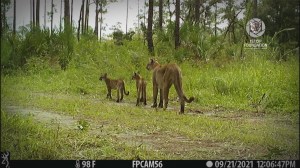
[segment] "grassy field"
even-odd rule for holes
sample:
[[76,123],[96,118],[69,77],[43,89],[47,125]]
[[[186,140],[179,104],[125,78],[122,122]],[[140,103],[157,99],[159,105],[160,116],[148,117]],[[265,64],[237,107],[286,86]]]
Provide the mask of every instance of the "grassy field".
[[[242,60],[236,58],[212,60],[206,62],[194,60],[186,60],[178,63],[183,73],[183,88],[188,97],[193,96],[197,99],[190,104],[186,104],[186,110],[184,115],[178,115],[179,109],[179,104],[173,87],[171,88],[169,108],[165,111],[151,108],[152,98],[151,72],[146,71],[146,65],[149,58],[145,47],[138,42],[133,41],[122,46],[118,46],[108,43],[101,44],[87,41],[79,44],[67,70],[61,71],[54,56],[48,59],[34,57],[29,60],[23,70],[16,70],[9,72],[2,72],[1,79],[1,151],[6,150],[11,151],[11,159],[299,159],[299,59],[291,56],[288,61],[275,62],[267,51],[246,51],[246,57]],[[99,81],[99,75],[106,71],[111,78],[123,78],[130,95],[124,97],[123,103],[115,103],[116,91],[112,92],[112,100],[106,99],[106,87],[103,81]],[[134,71],[139,71],[148,82],[147,92],[148,106],[135,107],[135,101],[136,93],[135,82],[131,80],[131,76]],[[174,62],[171,55],[156,57],[161,63]]]

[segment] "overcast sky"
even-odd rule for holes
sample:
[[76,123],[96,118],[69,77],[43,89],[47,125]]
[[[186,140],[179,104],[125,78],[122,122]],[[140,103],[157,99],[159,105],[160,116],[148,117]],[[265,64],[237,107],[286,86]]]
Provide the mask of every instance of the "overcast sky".
[[[110,34],[112,32],[111,27],[119,22],[121,23],[121,29],[124,33],[126,29],[126,6],[127,0],[118,0],[118,2],[112,3],[107,6],[107,10],[108,12],[103,15],[104,20],[102,25],[106,25],[106,30],[103,31],[103,36]],[[30,18],[30,0],[16,0],[16,20],[17,28],[20,26],[25,26],[29,24]],[[138,19],[137,17],[138,13],[138,4],[140,9],[140,14],[144,8],[144,4],[145,0],[129,0],[128,23],[128,31],[137,27]],[[44,15],[45,1],[46,3],[46,11],[49,12],[51,11],[51,0],[40,0],[40,26],[43,27],[44,25]],[[79,17],[79,13],[82,1],[80,0],[74,0],[73,15],[73,24],[77,27]],[[53,0],[54,4],[55,4],[56,12],[54,12],[54,27],[59,28],[59,27],[61,0]],[[93,29],[95,26],[95,4],[92,4],[93,0],[90,0],[91,3],[89,13],[89,24]],[[11,0],[11,7],[7,13],[8,21],[10,25],[13,19],[13,1]],[[46,12],[47,19],[46,23],[46,27],[50,27],[50,18]],[[64,7],[62,5],[62,16],[65,15],[63,11]],[[225,27],[222,24],[217,27]],[[174,6],[171,6],[172,10],[174,9]],[[155,8],[154,10],[159,10]]]
[[[107,7],[108,12],[102,16],[104,19],[103,24],[107,26],[105,31],[103,31],[104,34],[108,34],[112,31],[108,29],[117,24],[117,22],[121,22],[121,28],[125,33],[126,25],[126,6],[127,0],[118,0],[118,2],[109,4]],[[16,0],[16,21],[17,27],[29,24],[30,18],[30,0]],[[136,26],[137,26],[138,20],[137,16],[138,12],[138,0],[129,0],[128,23],[128,31]],[[49,12],[51,11],[51,0],[40,0],[40,26],[44,26],[44,15],[45,1],[46,3],[46,11]],[[82,1],[80,0],[74,0],[73,15],[73,24],[77,27],[79,17],[79,13]],[[60,12],[61,0],[53,0],[56,10],[54,14],[54,23],[57,28],[59,28]],[[95,4],[90,4],[89,12],[89,24],[93,29],[95,26]],[[13,1],[11,1],[11,7],[7,13],[8,21],[10,25],[12,23],[13,15]],[[140,9],[144,9],[144,0],[139,0]],[[50,28],[50,17],[46,14],[47,17],[46,26]],[[62,8],[62,16],[64,14]],[[94,0],[90,0],[92,3]]]

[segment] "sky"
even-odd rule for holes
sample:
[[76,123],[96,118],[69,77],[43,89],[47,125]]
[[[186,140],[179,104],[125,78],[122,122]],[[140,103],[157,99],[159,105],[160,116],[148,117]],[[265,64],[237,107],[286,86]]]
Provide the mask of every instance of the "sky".
[[[109,4],[107,7],[108,12],[103,15],[104,20],[103,21],[103,25],[107,25],[106,31],[103,31],[104,34],[108,34],[112,32],[112,30],[108,29],[119,22],[121,23],[121,29],[124,33],[126,30],[126,8],[127,0],[118,0],[118,2]],[[30,18],[30,0],[16,0],[16,23],[17,27],[21,26],[25,26],[29,24]],[[138,11],[138,3],[139,1],[139,6],[142,10],[144,7],[144,0],[128,0],[128,26],[127,30],[134,29],[138,22],[138,17],[137,19]],[[44,15],[45,1],[46,3],[46,11],[49,12],[51,11],[51,0],[40,0],[40,26],[43,27],[44,25]],[[73,24],[77,27],[79,17],[79,13],[82,1],[80,0],[74,0],[73,15]],[[60,14],[60,8],[61,0],[53,0],[54,5],[55,3],[56,12],[54,12],[54,27],[59,28]],[[93,29],[95,26],[95,5],[96,4],[91,4],[89,8],[89,24]],[[9,24],[12,24],[13,16],[13,1],[11,1],[11,8],[8,10],[7,15]],[[47,18],[46,27],[50,27],[50,17],[46,14]],[[62,9],[62,17],[64,14],[64,9]],[[94,1],[90,0],[91,3]]]
[[[124,33],[126,30],[126,8],[127,0],[117,0],[119,2],[111,3],[107,6],[107,13],[103,14],[104,21],[103,19],[103,24],[106,28],[103,32],[102,36],[105,36],[113,32],[110,28],[120,22],[121,29]],[[25,26],[29,24],[30,18],[30,4],[31,0],[16,0],[16,20],[17,28],[20,26]],[[140,9],[140,15],[144,8],[144,4],[145,0],[128,0],[128,25],[127,30],[133,29],[137,27],[138,19],[137,17],[138,13],[138,6]],[[44,25],[44,15],[45,2],[46,4],[46,11],[49,12],[51,11],[51,0],[40,0],[40,26],[43,27]],[[73,15],[73,24],[77,27],[79,17],[79,13],[82,1],[80,0],[74,0]],[[53,0],[54,5],[55,3],[56,12],[54,12],[54,27],[59,28],[60,14],[61,0]],[[91,4],[89,10],[89,24],[94,30],[95,24],[95,5],[92,0],[90,0]],[[13,15],[13,1],[11,0],[11,8],[8,10],[7,15],[8,19],[8,23],[12,25]],[[50,18],[46,12],[47,19],[46,22],[46,27],[50,27]],[[217,26],[220,27],[224,27],[224,23]],[[62,17],[64,14],[63,10],[64,3],[62,9]],[[174,10],[174,5],[170,7]],[[155,11],[159,9],[154,8]]]

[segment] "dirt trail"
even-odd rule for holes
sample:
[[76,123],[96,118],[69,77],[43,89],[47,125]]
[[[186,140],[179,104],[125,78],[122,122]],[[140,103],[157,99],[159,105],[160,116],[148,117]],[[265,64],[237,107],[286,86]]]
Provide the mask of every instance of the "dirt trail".
[[31,115],[38,121],[44,123],[48,125],[49,124],[57,123],[64,127],[65,128],[70,129],[74,129],[78,128],[76,126],[77,122],[73,117],[59,114],[54,112],[41,110],[32,108],[25,108],[18,106],[7,106],[3,108],[5,111],[10,113],[15,114]]
[[[175,132],[165,131],[161,131],[149,133],[145,133],[139,130],[124,129],[123,133],[114,128],[120,126],[115,123],[108,121],[90,119],[78,116],[70,116],[62,112],[40,109],[32,107],[20,106],[9,103],[10,105],[1,102],[2,108],[7,114],[16,114],[31,115],[35,120],[44,124],[49,127],[55,127],[59,126],[63,129],[67,129],[71,131],[77,131],[80,129],[79,125],[79,121],[84,120],[88,122],[89,126],[87,130],[90,135],[99,135],[106,138],[115,140],[117,142],[123,143],[129,146],[137,147],[141,146],[151,150],[162,152],[168,155],[177,156],[184,159],[199,159],[199,156],[212,156],[212,151],[214,156],[224,156],[228,155],[232,156],[232,152],[238,154],[239,159],[246,159],[253,155],[255,156],[257,148],[251,148],[244,144],[234,144],[234,142],[228,141],[218,141],[198,139],[193,139]],[[194,106],[187,105],[185,115],[191,115],[211,117],[215,117],[221,120],[241,120],[255,124],[267,121],[271,123],[276,123],[276,127],[287,126],[296,130],[300,127],[294,128],[295,124],[289,118],[269,116],[263,113],[244,112],[234,111],[229,111],[220,107],[210,110],[201,109]],[[100,98],[96,96],[82,96],[81,94],[80,99],[84,99],[90,102],[96,103],[103,102],[113,106],[118,106],[131,107],[135,105],[135,101],[128,99],[120,103],[116,103],[112,100],[108,100],[104,98]],[[32,96],[66,99],[74,99],[72,95],[36,93],[31,93]],[[179,111],[178,102],[172,100],[167,110],[175,113]],[[141,108],[147,109],[151,109],[151,102],[146,106],[141,105]],[[185,158],[188,156],[192,156],[195,158]],[[299,124],[299,120],[295,122]]]
[[[88,130],[91,134],[111,137],[116,140],[124,143],[130,146],[143,146],[147,149],[157,150],[159,151],[177,155],[180,156],[184,156],[185,152],[192,153],[197,153],[203,151],[203,147],[212,149],[216,150],[220,150],[221,143],[217,142],[209,141],[192,140],[188,138],[183,136],[177,135],[171,132],[157,133],[146,134],[141,132],[133,131],[128,131],[120,133],[113,132],[113,133],[106,131],[108,123],[102,123],[102,126],[92,121],[89,121],[90,126]],[[19,106],[6,106],[2,107],[7,113],[12,114],[17,114],[30,115],[36,120],[50,127],[59,124],[62,128],[67,129],[73,130],[80,129],[78,126],[78,119],[67,115],[58,114],[57,112],[49,111],[33,108],[26,108]],[[101,127],[101,129],[98,128]]]
[[[191,139],[185,136],[170,131],[146,133],[140,131],[127,129],[125,132],[121,132],[114,130],[115,125],[109,121],[101,121],[83,118],[88,122],[89,126],[87,130],[90,135],[100,135],[101,137],[105,137],[116,140],[118,142],[124,143],[129,146],[138,147],[142,146],[148,149],[161,152],[182,158],[186,156],[193,156],[197,159],[199,156],[210,155],[211,151],[216,155],[223,155],[229,152],[239,153],[241,159],[249,157],[249,153],[255,153],[255,150],[250,149],[244,145],[237,147],[232,147],[236,145],[233,142],[225,141],[220,142],[197,139]],[[71,131],[77,131],[80,129],[79,122],[83,119],[78,116],[72,117],[74,116],[65,115],[63,112],[39,109],[32,107],[12,106],[4,105],[3,109],[10,114],[18,114],[31,115],[36,120],[44,124],[49,127],[55,127],[59,126],[64,129],[68,129]],[[227,111],[221,108],[217,108],[211,111],[203,110],[193,107],[189,107],[186,111],[185,115],[199,115],[218,118],[228,120],[246,119],[246,120],[254,123],[264,121],[264,114],[260,113],[240,113]],[[69,95],[56,95],[40,93],[32,93],[32,95],[42,97],[61,98],[72,99],[73,97]],[[121,103],[115,103],[114,101],[110,101],[103,98],[106,103],[116,106],[130,106],[135,105],[135,102],[127,100]],[[174,101],[167,110],[175,112],[179,110],[178,103]],[[92,102],[100,102],[99,98],[83,96],[79,99],[85,99]],[[150,109],[152,105],[148,104],[147,106],[141,106],[141,108]]]

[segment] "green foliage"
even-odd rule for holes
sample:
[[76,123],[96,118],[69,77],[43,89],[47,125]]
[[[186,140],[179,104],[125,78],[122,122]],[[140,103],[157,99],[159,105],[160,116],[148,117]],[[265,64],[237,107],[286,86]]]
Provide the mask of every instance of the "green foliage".
[[1,66],[2,68],[11,65],[9,64],[13,64],[10,61],[11,54],[13,49],[12,50],[12,46],[9,42],[7,38],[8,37],[4,37],[2,38],[1,39]]
[[124,40],[128,40],[131,41],[133,37],[133,35],[136,33],[133,31],[129,31],[127,34],[123,33],[124,32],[118,29],[116,29],[112,34],[113,39],[115,44],[118,45],[122,45],[124,44]]
[[49,63],[49,60],[41,58],[42,57],[33,57],[28,59],[27,60],[27,61],[25,65],[24,66],[24,70],[29,74],[37,74],[42,72],[51,71],[52,68]]
[[299,7],[300,9],[299,2],[296,0],[282,1],[278,0],[272,1],[274,0],[267,0],[263,1],[259,1],[258,9],[259,13],[258,12],[258,17],[263,20],[266,25],[266,30],[265,34],[271,37],[273,37],[275,33],[288,28],[293,28],[293,30],[289,31],[281,32],[283,33],[279,34],[278,41],[281,44],[285,43],[288,44],[286,49],[293,49],[300,46],[299,45]]
[[228,86],[227,82],[226,82],[222,79],[217,79],[219,78],[215,79],[215,83],[214,88],[215,92],[222,95],[227,94],[228,94],[229,90],[229,86]]
[[8,20],[6,15],[3,15],[3,13],[7,13],[7,12],[9,9],[11,5],[11,1],[9,0],[1,0],[1,19],[0,17],[1,21],[1,37],[2,39],[2,35],[5,34],[5,33],[8,29],[9,25],[8,27],[7,19]]
[[193,54],[192,53],[191,51],[181,47],[177,49],[174,54],[174,59],[177,61],[182,62],[185,60],[183,59],[190,58],[188,57]]
[[[85,31],[84,34],[81,35],[81,38],[84,40],[94,40],[92,41],[97,40],[97,38],[94,33],[93,28],[89,26],[88,28],[89,29]],[[70,30],[66,32],[66,31],[64,32],[68,34]],[[74,32],[76,31],[74,30],[73,30]],[[71,36],[70,36],[71,38],[73,37]]]
[[[27,54],[24,55],[22,51],[22,45],[24,45],[21,40],[21,37],[17,35],[18,36],[15,36],[11,33],[6,33],[1,39],[1,65],[3,69],[14,69],[25,64]],[[2,48],[3,46],[3,50]]]
[[116,30],[118,31],[114,31],[112,35],[113,35],[113,39],[116,41],[114,43],[117,45],[123,45],[123,32],[120,30]]
[[6,33],[1,40],[1,53],[1,66],[5,68],[10,68],[23,67],[30,58],[35,57],[43,57],[46,59],[50,59],[54,60],[57,59],[62,69],[66,69],[67,66],[73,54],[74,47],[75,43],[75,39],[72,33],[72,30],[67,30],[61,33],[54,33],[50,36],[50,32],[48,29],[44,30],[37,28],[30,30],[28,25],[27,27],[21,27],[20,29],[21,31],[15,36],[10,33]]
[[74,37],[72,28],[69,25],[63,32],[59,34],[60,38],[61,45],[61,49],[59,53],[59,64],[62,70],[66,70],[67,67],[71,59],[73,54],[75,41],[75,37]]
[[24,55],[26,59],[32,56],[44,56],[48,54],[50,49],[49,47],[50,41],[50,37],[49,39],[50,33],[50,32],[46,30],[44,31],[38,28],[35,28],[35,29],[25,34],[25,37],[23,42],[21,42],[20,50],[20,54]]
[[[157,58],[160,63],[174,62],[174,57],[183,71],[183,88],[187,95],[197,97],[196,104],[200,106],[211,108],[217,104],[227,108],[251,110],[256,110],[256,106],[265,92],[266,97],[260,106],[267,112],[295,112],[299,110],[299,95],[295,94],[299,92],[299,65],[297,59],[293,56],[288,57],[287,62],[276,62],[269,53],[269,50],[245,50],[245,59],[235,59],[236,55],[234,51],[236,46],[231,46],[233,47],[219,52],[219,56],[213,60],[199,61],[185,57],[192,53],[183,47],[181,47],[172,54],[172,50],[162,50],[167,53]],[[39,79],[34,88],[42,92],[61,93],[92,96],[99,95],[105,98],[106,90],[105,84],[99,80],[100,73],[107,73],[110,78],[120,78],[125,80],[127,90],[135,90],[134,82],[131,79],[132,72],[139,71],[147,81],[151,81],[151,73],[144,68],[149,59],[147,52],[147,48],[137,38],[131,41],[127,41],[121,46],[117,46],[112,42],[100,43],[96,41],[82,39],[79,43],[75,44],[73,56],[69,63],[68,68],[63,72],[59,72],[59,64],[43,57],[33,57],[27,60],[25,65],[25,69],[31,80]],[[152,86],[147,87],[148,99],[151,100]],[[170,97],[176,97],[176,92],[171,88]],[[31,84],[27,84],[30,90]]]

